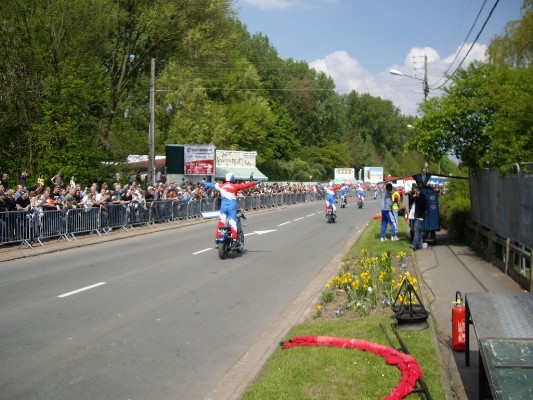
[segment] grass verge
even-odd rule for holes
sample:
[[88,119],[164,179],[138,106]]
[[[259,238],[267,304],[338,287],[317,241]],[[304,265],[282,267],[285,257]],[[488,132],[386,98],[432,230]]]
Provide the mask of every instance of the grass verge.
[[[259,376],[247,389],[242,398],[244,400],[260,399],[279,400],[349,399],[358,400],[380,399],[387,396],[399,382],[401,377],[400,371],[394,366],[387,365],[382,358],[371,353],[352,349],[325,347],[298,347],[285,350],[280,347],[270,357]],[[376,307],[373,312],[342,318],[335,318],[334,314],[323,314],[319,318],[310,315],[300,324],[292,328],[285,340],[298,336],[330,336],[365,340],[400,349],[400,345],[392,329],[395,320],[391,308]],[[410,354],[416,359],[424,374],[423,379],[433,399],[446,399],[446,392],[443,386],[439,358],[431,329],[418,331],[400,330],[400,336]],[[353,259],[360,255],[362,248],[370,254],[406,252],[411,259],[404,221],[400,220],[400,241],[395,242],[389,241],[383,242],[379,241],[380,220],[372,220],[342,261]],[[412,399],[419,398],[419,394],[412,393],[405,398]],[[322,295],[317,301],[318,305],[326,296]]]

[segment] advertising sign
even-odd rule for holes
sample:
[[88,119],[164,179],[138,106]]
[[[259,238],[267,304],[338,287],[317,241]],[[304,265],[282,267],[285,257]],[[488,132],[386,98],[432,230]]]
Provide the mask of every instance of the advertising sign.
[[215,171],[214,165],[215,165],[215,145],[184,145],[185,174],[188,175],[214,175]]
[[216,153],[216,167],[243,168],[256,168],[256,160],[257,152],[243,151],[217,150]]
[[334,171],[334,180],[335,184],[353,184],[355,181],[355,169],[353,168],[335,168]]
[[365,182],[374,183],[382,182],[384,179],[383,167],[364,167],[364,177],[363,179]]

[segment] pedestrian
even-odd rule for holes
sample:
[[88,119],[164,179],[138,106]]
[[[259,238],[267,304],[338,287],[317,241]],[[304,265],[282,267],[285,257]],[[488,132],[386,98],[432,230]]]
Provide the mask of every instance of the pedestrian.
[[414,197],[416,185],[412,185],[411,191],[408,194],[408,221],[410,233],[409,236],[409,241],[411,245],[413,243],[414,235],[414,219],[415,221],[414,212],[415,211],[414,204]]
[[28,179],[27,173],[26,171],[22,171],[20,177],[20,184],[22,185],[24,189],[27,189],[28,187],[27,179]]
[[392,183],[387,183],[384,191],[381,196],[381,213],[382,217],[381,228],[381,241],[385,241],[386,237],[387,225],[391,225],[391,240],[395,241],[399,240],[396,235],[397,226],[397,222],[394,216],[392,209],[393,202],[392,201]]
[[414,208],[413,216],[414,214],[414,236],[412,244],[410,246],[413,250],[417,250],[423,248],[423,238],[422,231],[426,209],[426,196],[423,194],[418,186],[415,186],[414,189],[413,199],[413,203],[412,207]]
[[392,200],[393,204],[392,205],[392,209],[395,219],[397,223],[397,234],[398,232],[398,214],[399,212],[401,199],[400,194],[397,187],[393,185],[392,196]]
[[63,184],[62,176],[62,172],[60,171],[58,171],[56,175],[50,179],[54,187],[61,187]]

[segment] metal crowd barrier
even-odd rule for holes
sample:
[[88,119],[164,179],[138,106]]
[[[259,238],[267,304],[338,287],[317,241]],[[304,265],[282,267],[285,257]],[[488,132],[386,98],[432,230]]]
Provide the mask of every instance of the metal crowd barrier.
[[26,211],[13,211],[9,212],[0,212],[0,238],[2,244],[23,244],[31,246],[31,229],[32,223],[31,214]]
[[[15,245],[31,247],[37,243],[44,247],[43,240],[55,238],[62,239],[67,241],[76,240],[76,236],[88,234],[106,235],[113,230],[129,229],[157,223],[164,223],[201,218],[202,212],[217,211],[220,207],[220,199],[215,197],[189,201],[177,200],[167,200],[148,202],[144,205],[137,203],[111,203],[105,206],[64,210],[41,210],[0,212],[0,245]],[[239,208],[246,210],[255,210],[313,201],[324,200],[324,193],[308,193],[255,194],[238,198]]]

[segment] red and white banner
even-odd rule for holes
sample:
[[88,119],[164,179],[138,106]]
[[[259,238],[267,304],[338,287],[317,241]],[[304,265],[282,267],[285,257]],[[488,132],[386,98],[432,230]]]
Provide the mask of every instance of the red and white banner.
[[185,175],[214,175],[215,171],[214,165],[215,165],[215,154],[216,149],[214,145],[185,145],[184,148]]

